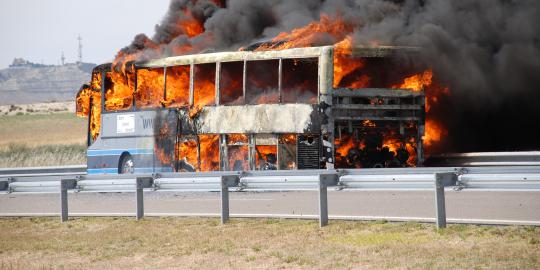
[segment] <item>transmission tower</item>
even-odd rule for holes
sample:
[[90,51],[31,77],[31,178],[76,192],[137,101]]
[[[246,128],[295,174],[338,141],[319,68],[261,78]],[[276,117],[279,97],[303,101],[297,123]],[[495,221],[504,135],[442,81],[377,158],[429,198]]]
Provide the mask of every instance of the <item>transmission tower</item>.
[[80,35],[78,37],[78,62],[81,63],[82,63],[82,49],[83,47],[82,43],[82,39]]
[[65,59],[66,59],[63,51],[62,50],[61,58],[61,62],[62,66],[65,65]]

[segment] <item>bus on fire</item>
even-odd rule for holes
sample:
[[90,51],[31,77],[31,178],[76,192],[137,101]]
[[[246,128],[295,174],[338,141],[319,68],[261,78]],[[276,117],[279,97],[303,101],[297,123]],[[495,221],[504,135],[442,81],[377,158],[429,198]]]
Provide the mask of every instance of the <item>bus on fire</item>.
[[179,56],[118,65],[104,64],[94,68],[90,84],[82,86],[77,96],[77,115],[88,117],[88,133],[87,170],[88,174],[107,174],[209,171],[285,170],[421,166],[423,160],[422,141],[425,123],[425,99],[422,82],[411,83],[411,78],[423,71],[414,63],[415,48],[402,47],[350,48],[346,50],[331,46],[257,52],[253,51],[223,52]]

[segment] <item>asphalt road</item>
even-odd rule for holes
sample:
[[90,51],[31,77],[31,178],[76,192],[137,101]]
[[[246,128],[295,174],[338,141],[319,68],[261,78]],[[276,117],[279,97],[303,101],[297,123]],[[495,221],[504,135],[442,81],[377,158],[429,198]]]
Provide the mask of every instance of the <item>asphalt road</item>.
[[[514,191],[446,191],[447,218],[450,222],[500,224],[519,224],[540,225],[540,192]],[[373,219],[433,221],[435,216],[434,195],[433,191],[328,191],[330,218],[341,219]],[[259,216],[305,218],[316,218],[318,211],[318,195],[316,191],[295,191],[293,192],[234,192],[230,194],[230,206],[231,216]],[[220,194],[216,192],[196,193],[145,192],[145,214],[152,216],[214,216],[220,214]],[[135,215],[135,193],[69,193],[69,215]],[[57,215],[59,211],[59,194],[8,194],[0,196],[0,216],[35,215]]]

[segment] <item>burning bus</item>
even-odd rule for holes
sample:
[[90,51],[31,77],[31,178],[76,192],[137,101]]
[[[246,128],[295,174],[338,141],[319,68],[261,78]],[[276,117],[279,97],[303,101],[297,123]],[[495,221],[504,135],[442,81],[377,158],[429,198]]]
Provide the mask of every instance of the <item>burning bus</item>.
[[423,88],[431,79],[431,72],[416,64],[414,60],[418,50],[410,47],[343,47],[339,45],[263,51],[251,50],[186,55],[128,63],[120,67],[109,64],[100,65],[93,70],[91,83],[82,86],[77,96],[77,114],[88,117],[88,146],[87,157],[88,173],[141,173],[207,171],[285,170],[352,168],[371,168],[421,166],[423,161],[423,138],[425,130],[426,101]]

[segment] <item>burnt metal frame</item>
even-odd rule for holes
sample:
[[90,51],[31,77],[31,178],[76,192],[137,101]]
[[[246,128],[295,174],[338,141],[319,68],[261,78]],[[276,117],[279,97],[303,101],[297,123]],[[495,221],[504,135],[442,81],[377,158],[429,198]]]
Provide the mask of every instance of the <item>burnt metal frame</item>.
[[[384,117],[376,116],[335,116],[334,119],[340,121],[347,121],[350,132],[352,129],[352,121],[360,121],[365,120],[398,122],[400,126],[400,134],[404,134],[403,129],[403,121],[412,121],[416,122],[418,132],[415,136],[417,143],[417,165],[422,165],[423,161],[423,145],[422,136],[424,135],[425,121],[425,98],[424,91],[414,92],[409,90],[397,89],[364,89],[360,91],[344,88],[338,88],[333,91],[335,98],[344,100],[334,105],[335,112],[360,110],[364,111],[375,110],[386,110],[409,111],[411,116]],[[375,98],[398,98],[398,104],[392,105],[351,104],[349,100],[354,97]],[[412,98],[412,105],[405,105],[400,103],[401,98]],[[341,137],[341,125],[338,126],[339,137]]]
[[[216,64],[215,87],[215,104],[211,104],[206,106],[228,106],[220,104],[220,85],[221,67],[221,63],[228,62],[244,62],[243,73],[243,83],[242,88],[243,105],[245,105],[246,100],[245,96],[247,91],[246,87],[247,71],[247,61],[259,61],[278,60],[278,104],[287,104],[283,103],[282,92],[282,85],[283,81],[282,76],[283,71],[282,68],[283,63],[283,59],[296,59],[315,58],[313,57],[280,57],[278,58],[252,60],[228,61],[222,61],[210,62]],[[194,69],[195,63],[190,63],[189,104],[190,106],[194,105],[194,82],[195,84]],[[166,97],[167,69],[174,66],[168,65],[163,66],[164,72],[164,97]],[[132,107],[136,110],[143,110],[135,105],[135,100],[134,98]],[[137,81],[137,75],[135,72],[135,88],[133,93],[135,93],[137,88],[136,79]],[[320,96],[320,86],[318,83],[317,95]],[[148,108],[151,110],[159,108]],[[141,67],[137,67],[136,69],[141,69]],[[196,63],[199,64],[206,64],[204,63]],[[178,65],[181,66],[186,66],[184,65]],[[116,112],[114,111],[108,111],[111,112]],[[320,61],[320,56],[318,60]]]
[[[331,143],[331,156],[335,157],[335,147],[334,143],[335,133],[335,119],[333,116],[333,99],[335,95],[335,90],[333,87],[333,61],[334,47],[330,46],[316,47],[293,49],[281,51],[216,53],[208,54],[181,56],[135,63],[134,67],[135,71],[135,87],[134,94],[137,86],[137,77],[136,70],[140,68],[163,68],[165,77],[164,90],[164,95],[166,98],[166,77],[167,67],[186,65],[190,65],[189,98],[189,104],[193,106],[194,100],[194,64],[216,63],[216,105],[220,105],[220,92],[219,86],[220,78],[221,62],[243,61],[243,99],[245,105],[246,85],[246,79],[247,61],[270,60],[279,60],[278,77],[279,104],[282,104],[281,90],[282,84],[282,63],[283,59],[318,58],[318,99],[319,109],[325,118],[321,128],[320,136],[321,140],[326,137]],[[416,48],[404,47],[380,47],[378,48],[353,48],[353,55],[357,55],[361,57],[381,57],[386,56],[398,50],[418,51]],[[102,118],[105,113],[123,112],[121,111],[105,111],[105,91],[106,71],[102,69],[102,85],[101,94],[102,104]],[[419,143],[417,156],[421,159],[422,155],[422,149],[421,140],[424,130],[424,125],[419,125],[418,130]],[[326,164],[326,169],[333,169],[335,162],[334,158]],[[137,110],[134,103],[131,107],[131,111]],[[103,126],[100,126],[100,133],[102,133]],[[224,137],[220,136],[220,144]],[[226,153],[222,156],[226,157]],[[135,100],[133,97],[133,104]]]

